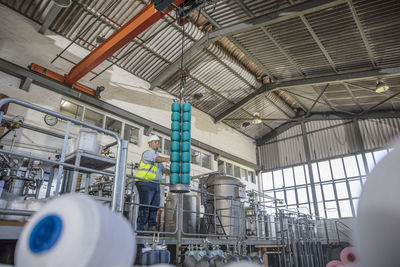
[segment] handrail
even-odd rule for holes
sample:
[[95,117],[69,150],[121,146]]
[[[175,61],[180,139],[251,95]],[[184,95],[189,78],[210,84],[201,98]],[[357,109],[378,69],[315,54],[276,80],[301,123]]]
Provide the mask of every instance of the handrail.
[[[104,129],[99,127],[62,114],[18,99],[12,98],[5,98],[0,100],[0,108],[6,104],[12,103],[44,113],[49,114],[58,118],[68,121],[67,125],[66,134],[66,139],[68,138],[69,131],[71,122],[97,131],[105,133],[115,138],[118,146],[117,150],[115,170],[114,185],[111,207],[113,211],[122,212],[123,208],[124,196],[123,198],[124,186],[125,166],[126,162],[120,162],[121,155],[125,161],[126,160],[127,144],[122,147],[122,142],[119,136],[115,133],[109,130]],[[65,164],[64,161],[66,146],[66,141],[65,139],[64,142],[61,160],[57,163],[61,166],[59,172],[60,176]],[[0,111],[0,121],[2,121],[5,112]]]

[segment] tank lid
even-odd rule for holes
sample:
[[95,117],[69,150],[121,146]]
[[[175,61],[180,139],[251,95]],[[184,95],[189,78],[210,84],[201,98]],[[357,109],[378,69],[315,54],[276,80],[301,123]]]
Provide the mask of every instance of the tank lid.
[[207,182],[208,186],[217,185],[236,185],[240,187],[244,187],[244,185],[240,180],[239,178],[227,175],[226,175],[216,174],[218,175],[213,175],[203,179]]

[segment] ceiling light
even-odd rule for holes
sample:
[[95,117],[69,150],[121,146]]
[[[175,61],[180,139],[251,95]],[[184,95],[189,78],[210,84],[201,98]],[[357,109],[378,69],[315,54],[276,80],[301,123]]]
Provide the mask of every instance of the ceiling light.
[[376,87],[376,91],[377,93],[381,93],[385,92],[390,89],[389,85],[382,81],[383,80],[378,80],[377,83]]
[[255,114],[254,112],[252,123],[255,124],[261,124],[262,122],[260,115],[257,111]]
[[203,96],[204,95],[200,92],[196,93],[193,95],[193,96],[195,100],[200,100]]
[[246,127],[250,126],[250,122],[246,122],[248,121],[244,122],[243,121],[242,126],[244,128],[248,128]]

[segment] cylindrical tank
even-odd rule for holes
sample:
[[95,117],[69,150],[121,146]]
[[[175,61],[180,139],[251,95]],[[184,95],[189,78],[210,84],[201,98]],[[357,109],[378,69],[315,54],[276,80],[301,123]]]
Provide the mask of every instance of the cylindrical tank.
[[[231,176],[221,175],[218,174],[210,176],[204,181],[207,185],[207,192],[213,195],[207,195],[207,213],[214,214],[214,207],[215,205],[215,210],[221,221],[222,228],[217,218],[216,224],[218,233],[222,234],[224,229],[226,235],[238,236],[242,231],[241,223],[243,216],[243,205],[240,200],[240,199],[245,197],[245,186],[239,179]],[[213,227],[209,227],[209,232],[213,233],[214,231]],[[213,222],[215,216],[211,216]]]
[[[183,231],[186,233],[196,233],[197,225],[197,215],[199,212],[199,204],[198,206],[199,201],[197,195],[185,194],[183,196]],[[174,232],[176,228],[176,211],[178,200],[178,194],[171,194],[166,198],[165,221],[165,228],[166,232]]]

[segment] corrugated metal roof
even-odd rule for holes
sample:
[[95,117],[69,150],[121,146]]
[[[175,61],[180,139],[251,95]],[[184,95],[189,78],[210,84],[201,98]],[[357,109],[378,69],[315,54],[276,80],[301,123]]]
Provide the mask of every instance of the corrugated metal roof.
[[[359,145],[359,140],[357,140],[352,121],[346,120],[329,120],[325,121],[312,121],[306,123],[307,138],[310,146],[311,158],[312,162],[361,152]],[[258,147],[260,159],[260,163],[264,170],[284,167],[298,164],[306,162],[301,127],[297,125],[280,134],[263,145]],[[399,139],[400,135],[400,118],[387,118],[383,119],[377,119],[359,120],[359,125],[364,146],[367,151],[390,147],[392,146],[394,141]]]
[[[220,115],[250,94],[261,85],[259,81],[264,78],[260,70],[268,70],[276,81],[297,80],[314,77],[333,75],[344,72],[353,72],[400,65],[400,0],[350,0],[344,3],[338,0],[336,5],[322,10],[317,9],[305,14],[273,23],[231,36],[232,40],[229,45],[239,44],[248,58],[242,62],[232,56],[234,48],[226,49],[213,43],[199,50],[186,64],[190,72],[186,91],[188,97],[200,91],[204,96],[199,100],[193,100],[193,105],[214,117]],[[53,31],[74,41],[79,34],[78,44],[90,50],[97,46],[96,37],[101,36],[107,37],[141,10],[148,2],[144,0],[72,0],[72,5],[61,12],[51,27]],[[181,27],[174,22],[175,13],[171,12],[171,16],[166,16],[117,52],[109,61],[150,82],[179,58],[181,51]],[[256,138],[283,124],[284,121],[266,120],[260,125],[252,125],[243,129],[242,124],[257,111],[264,119],[292,117],[300,116],[306,112],[299,112],[299,106],[309,110],[325,85],[305,86],[287,89],[292,100],[298,103],[288,105],[279,93],[259,96],[228,116],[224,122],[247,135]],[[400,90],[400,76],[383,80],[391,85],[391,90],[384,94],[378,94],[374,91],[377,77],[363,81],[330,85],[319,101],[313,108],[312,112],[362,112],[374,106]],[[202,9],[221,27],[231,25],[307,1],[267,0],[218,0],[215,5],[210,5]],[[4,4],[37,22],[42,23],[51,6],[51,0],[0,0]],[[209,27],[199,28],[190,22],[186,24],[185,51],[202,38]],[[176,97],[179,93],[179,73],[175,72],[160,86]],[[377,110],[400,109],[399,96],[376,107]],[[256,73],[252,73],[243,64],[250,59],[259,67]],[[82,30],[92,23],[92,27],[82,34]]]

